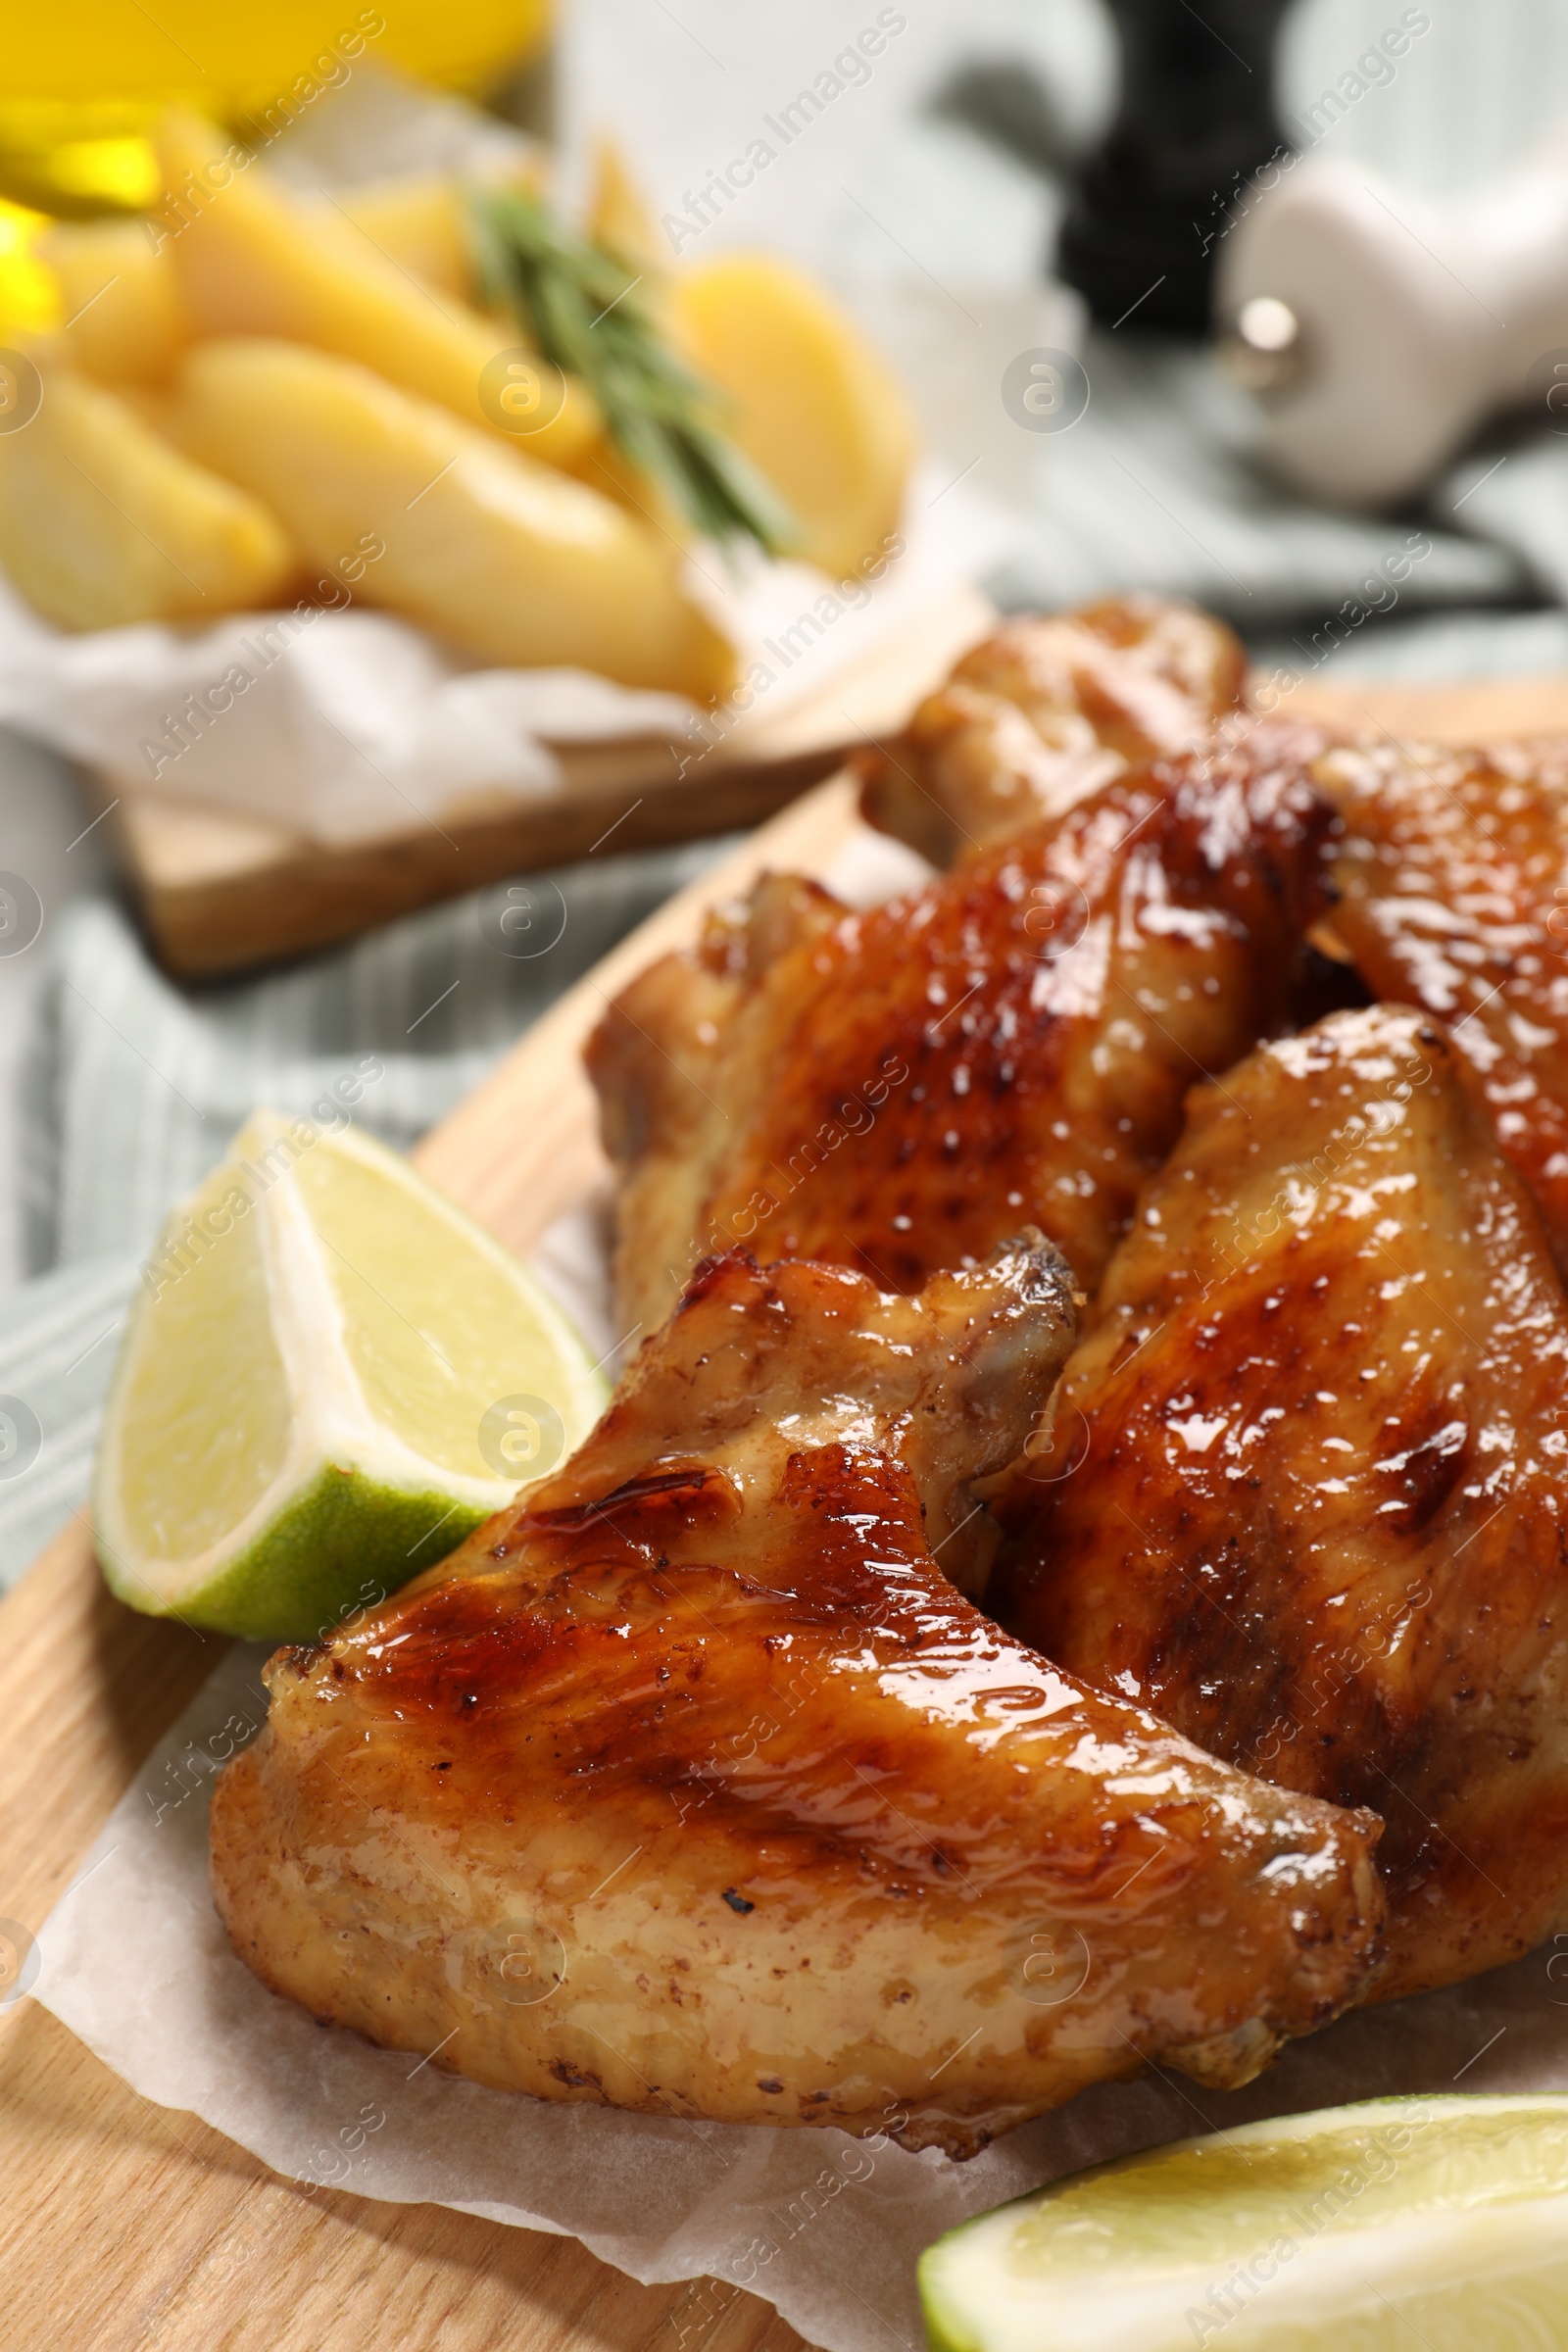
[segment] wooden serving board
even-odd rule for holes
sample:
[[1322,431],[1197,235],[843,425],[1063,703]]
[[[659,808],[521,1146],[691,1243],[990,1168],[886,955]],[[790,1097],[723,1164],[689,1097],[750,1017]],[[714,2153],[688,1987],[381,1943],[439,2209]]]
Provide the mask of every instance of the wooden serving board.
[[139,791],[132,797],[109,777],[88,777],[88,798],[108,816],[107,829],[159,959],[176,979],[209,980],[337,944],[386,920],[497,880],[583,858],[602,845],[612,854],[753,827],[838,767],[859,741],[896,731],[962,651],[983,636],[995,613],[979,590],[959,586],[932,603],[883,651],[774,717],[762,704],[684,775],[679,751],[662,739],[556,747],[565,777],[558,794],[525,803],[498,793],[470,798],[461,808],[352,846],[329,847],[260,817]]
[[[30,1999],[0,2009],[0,2298],[7,2352],[793,2352],[801,2339],[762,2303],[739,2291],[693,2284],[640,2288],[571,2240],[514,2230],[429,2206],[403,2207],[294,2185],[195,2119],[143,2101]],[[100,1583],[84,1523],[75,1520],[0,1607],[0,1916],[35,1933],[143,1759],[218,1661],[221,1643],[125,1610]],[[693,938],[708,905],[743,890],[762,867],[821,872],[857,830],[852,787],[842,776],[817,787],[650,919],[534,1027],[491,1076],[418,1150],[422,1169],[519,1252],[605,1173],[579,1050],[610,993],[654,956]],[[1290,708],[1341,723],[1456,743],[1524,733],[1568,732],[1568,677],[1446,688],[1305,688]]]

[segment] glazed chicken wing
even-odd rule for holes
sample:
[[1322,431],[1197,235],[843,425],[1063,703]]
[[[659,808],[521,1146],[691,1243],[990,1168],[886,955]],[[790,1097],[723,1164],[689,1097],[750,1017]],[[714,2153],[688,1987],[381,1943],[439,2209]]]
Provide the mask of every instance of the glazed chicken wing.
[[1240,709],[1246,673],[1245,652],[1229,628],[1192,607],[1150,596],[1127,596],[1062,613],[1012,617],[960,661],[944,686],[920,705],[903,736],[861,757],[862,811],[868,822],[906,841],[940,866],[1054,815],[1126,769],[1207,744],[1217,720]]
[[1327,756],[1315,770],[1345,812],[1348,831],[1335,865],[1339,902],[1333,923],[1374,994],[1419,1006],[1443,1018],[1486,1104],[1499,1145],[1537,1197],[1561,1268],[1568,1274],[1568,747],[1520,746],[1471,754],[1385,749],[1343,750]]
[[908,898],[855,915],[808,883],[772,879],[738,916],[714,919],[699,948],[653,965],[610,1008],[588,1050],[609,1152],[620,1171],[616,1272],[624,1325],[653,1329],[700,1256],[742,1243],[767,1261],[799,1255],[856,1266],[887,1290],[915,1291],[933,1270],[978,1261],[1022,1220],[1036,1223],[1062,1249],[1083,1290],[1093,1292],[1144,1178],[1175,1141],[1187,1086],[1231,1062],[1282,1021],[1301,932],[1322,904],[1321,844],[1334,819],[1305,777],[1296,731],[1260,728],[1229,753],[1186,759],[1110,785],[1058,821],[993,850]]
[[1532,1201],[1497,1151],[1442,1029],[1405,1010],[1380,1005],[1270,1046],[1193,1100],[1187,1131],[1106,1276],[1100,1324],[1075,1352],[1054,1403],[1050,1441],[1007,1476],[995,1605],[1011,1628],[1060,1665],[1152,1707],[1217,1755],[1294,1788],[1382,1812],[1390,1921],[1380,1998],[1446,1984],[1512,1958],[1568,1924],[1568,1308]]
[[972,1542],[967,1482],[1014,1454],[1054,1377],[1072,1330],[1065,1269],[1033,1236],[978,1271],[935,1279],[916,1299],[881,1295],[857,1274],[798,1262],[763,1272],[739,1252],[706,1265],[577,1457],[355,1630],[271,1660],[267,1730],[220,1778],[212,1822],[216,1895],[237,1949],[268,1984],[316,2013],[492,2085],[688,2117],[881,2131],[958,2154],[1091,2083],[1161,2059],[1219,2084],[1250,2080],[1279,2043],[1333,2016],[1364,1983],[1380,1921],[1372,1820],[1266,1786],[1200,1752],[1126,1698],[1095,1694],[982,1618],[943,1574]]

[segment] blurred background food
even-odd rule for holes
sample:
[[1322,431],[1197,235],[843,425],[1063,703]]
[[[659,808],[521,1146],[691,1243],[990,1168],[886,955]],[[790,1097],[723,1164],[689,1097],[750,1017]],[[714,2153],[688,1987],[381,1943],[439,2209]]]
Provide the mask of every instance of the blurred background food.
[[286,587],[297,565],[293,547],[269,510],[205,467],[188,460],[128,402],[84,379],[64,371],[52,379],[31,428],[0,442],[0,553],[11,575],[42,614],[69,628],[106,627],[153,617],[196,617],[206,610],[267,605]]
[[[716,700],[736,683],[735,652],[691,602],[681,578],[682,546],[698,534],[744,538],[845,575],[877,552],[898,521],[915,439],[899,384],[843,312],[806,274],[764,255],[730,255],[670,270],[572,232],[555,215],[544,151],[519,156],[506,172],[413,174],[343,191],[290,189],[211,118],[173,107],[145,126],[158,193],[138,218],[39,223],[29,245],[33,321],[13,367],[35,373],[39,416],[0,438],[0,561],[40,614],[68,630],[206,617],[289,600],[370,534],[385,550],[359,592],[497,664],[584,667],[624,683]],[[590,193],[589,220],[650,257],[657,234],[612,148],[605,150]]]

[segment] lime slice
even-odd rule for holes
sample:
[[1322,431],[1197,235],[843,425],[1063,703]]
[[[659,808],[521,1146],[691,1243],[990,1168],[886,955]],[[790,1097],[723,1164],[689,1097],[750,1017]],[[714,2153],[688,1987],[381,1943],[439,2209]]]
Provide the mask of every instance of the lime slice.
[[263,1111],[240,1134],[227,1157],[163,1229],[121,1349],[100,1448],[95,1510],[100,1554],[110,1587],[131,1606],[253,1639],[316,1640],[349,1608],[377,1598],[451,1550],[472,1528],[575,1448],[600,1413],[607,1392],[571,1326],[527,1271],[392,1152],[350,1128],[334,1134]]
[[1568,2094],[1445,2095],[1387,2099],[1250,2125],[1094,2168],[961,2226],[927,2250],[919,2270],[929,2342],[939,2352],[1181,2352],[1222,2344],[1225,2352],[1510,2352],[1568,2346]]

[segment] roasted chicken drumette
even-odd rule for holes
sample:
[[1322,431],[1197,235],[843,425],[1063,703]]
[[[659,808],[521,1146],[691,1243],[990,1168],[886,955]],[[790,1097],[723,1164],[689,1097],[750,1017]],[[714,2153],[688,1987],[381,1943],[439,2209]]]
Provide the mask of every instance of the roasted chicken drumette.
[[1373,994],[1418,1006],[1445,1020],[1501,1148],[1537,1198],[1561,1269],[1568,1274],[1568,746],[1519,746],[1459,754],[1391,746],[1334,750],[1313,770],[1344,812],[1347,831],[1335,860],[1335,929]]
[[1082,1289],[1093,1292],[1144,1181],[1175,1141],[1185,1091],[1283,1024],[1302,931],[1324,903],[1323,844],[1335,821],[1301,764],[1318,736],[1262,726],[1231,750],[1183,758],[1112,783],[1057,820],[988,851],[922,890],[866,913],[851,913],[811,883],[765,881],[746,910],[712,919],[699,947],[651,966],[610,1007],[587,1052],[608,1150],[621,1176],[615,1263],[624,1325],[653,1329],[700,1256],[741,1243],[766,1261],[801,1255],[858,1267],[887,1290],[915,1291],[934,1270],[976,1262],[1022,1220],[1036,1222],[1064,1252]]
[[316,2013],[493,2085],[681,2116],[880,2131],[958,2155],[1087,2085],[1160,2060],[1219,2085],[1250,2080],[1280,2043],[1338,2013],[1365,1983],[1380,1921],[1372,1818],[1267,1786],[1199,1751],[1127,1698],[1092,1691],[982,1617],[944,1573],[976,1551],[967,1487],[1022,1445],[1071,1339],[1069,1285],[1059,1259],[1033,1236],[976,1271],[935,1277],[916,1299],[880,1294],[855,1273],[799,1262],[762,1271],[741,1253],[708,1263],[576,1458],[353,1631],[271,1660],[269,1726],[218,1782],[212,1860],[219,1905],[238,1950],[267,1983]]
[[1217,721],[1241,709],[1246,673],[1245,651],[1228,627],[1190,606],[1150,596],[1125,596],[1055,614],[1011,617],[959,662],[946,683],[920,705],[903,735],[860,756],[862,809],[868,821],[904,840],[941,866],[1054,815],[1127,769],[1208,744]]
[[1379,1858],[1390,1900],[1388,1952],[1374,1990],[1386,1998],[1459,1980],[1516,1956],[1568,1924],[1568,1307],[1532,1200],[1494,1145],[1455,1046],[1424,1016],[1380,1005],[1271,1045],[1193,1098],[1187,1130],[1107,1272],[1097,1325],[1074,1353],[1054,1403],[1051,1433],[1004,1481],[1004,1543],[989,1600],[1013,1631],[1066,1668],[1152,1708],[1216,1755],[1292,1788],[1386,1816]]

